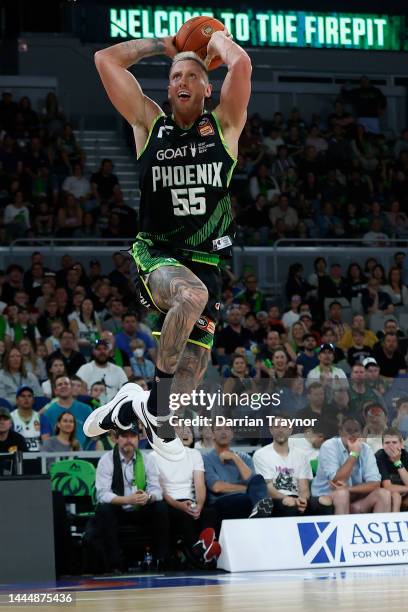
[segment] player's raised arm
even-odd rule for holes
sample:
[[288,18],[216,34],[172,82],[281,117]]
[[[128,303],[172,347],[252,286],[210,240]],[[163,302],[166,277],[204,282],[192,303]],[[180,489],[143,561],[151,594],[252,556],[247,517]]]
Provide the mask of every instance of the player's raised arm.
[[151,124],[154,118],[161,110],[159,106],[144,94],[137,80],[127,69],[134,64],[146,57],[163,54],[172,57],[178,52],[173,44],[173,38],[169,37],[148,39],[132,40],[114,45],[95,53],[95,63],[106,91],[112,103],[119,112],[135,129],[135,134],[138,149],[144,147],[143,134],[147,135]]
[[220,103],[215,111],[223,129],[225,138],[228,131],[238,132],[238,137],[246,121],[246,113],[251,91],[251,74],[252,70],[251,61],[247,53],[229,37],[227,32],[216,31],[212,36],[207,48],[207,58],[211,59],[216,56],[220,56],[223,61],[228,67],[228,71],[221,89]]

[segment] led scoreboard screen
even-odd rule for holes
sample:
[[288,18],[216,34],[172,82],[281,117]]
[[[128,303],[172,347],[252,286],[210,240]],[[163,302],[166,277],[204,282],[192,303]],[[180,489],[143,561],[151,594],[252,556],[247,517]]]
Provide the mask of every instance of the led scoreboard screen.
[[324,48],[399,51],[407,48],[405,32],[405,18],[401,16],[339,13],[324,13],[250,10],[238,12],[222,8],[204,8],[143,6],[130,9],[114,8],[109,9],[109,39],[162,37],[175,34],[184,22],[197,15],[207,15],[215,17],[224,23],[236,41],[244,46],[261,47],[273,47]]

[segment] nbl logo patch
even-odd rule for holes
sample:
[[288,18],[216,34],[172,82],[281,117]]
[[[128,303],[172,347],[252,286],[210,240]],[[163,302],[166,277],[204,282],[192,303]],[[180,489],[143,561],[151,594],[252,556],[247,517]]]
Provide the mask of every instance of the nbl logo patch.
[[215,334],[215,326],[214,322],[210,320],[205,317],[200,317],[196,322],[196,326],[200,329],[211,334]]
[[210,118],[204,117],[205,118],[201,119],[197,126],[198,132],[202,137],[214,135],[214,129],[209,119]]

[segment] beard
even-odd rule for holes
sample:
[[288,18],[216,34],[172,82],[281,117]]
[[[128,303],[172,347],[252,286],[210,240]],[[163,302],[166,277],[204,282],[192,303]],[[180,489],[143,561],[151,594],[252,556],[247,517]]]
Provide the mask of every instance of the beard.
[[109,356],[103,357],[96,357],[95,355],[94,360],[97,365],[106,365],[106,364],[109,360]]

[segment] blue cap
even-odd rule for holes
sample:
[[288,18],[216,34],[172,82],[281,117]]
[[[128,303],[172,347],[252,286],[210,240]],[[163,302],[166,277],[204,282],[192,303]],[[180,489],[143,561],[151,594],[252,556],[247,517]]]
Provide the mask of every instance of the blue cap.
[[31,392],[31,393],[34,397],[34,392],[32,388],[30,386],[26,385],[23,385],[19,387],[16,392],[16,398],[20,396],[22,392],[27,391]]

